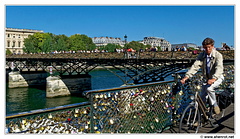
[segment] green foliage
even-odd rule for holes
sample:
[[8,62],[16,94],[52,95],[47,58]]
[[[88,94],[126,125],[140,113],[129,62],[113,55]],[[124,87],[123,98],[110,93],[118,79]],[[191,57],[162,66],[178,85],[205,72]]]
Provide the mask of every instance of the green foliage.
[[111,43],[107,44],[104,48],[103,46],[103,49],[108,51],[109,52],[116,52],[114,51],[118,48],[123,48],[119,45],[115,44],[109,44]]
[[82,48],[85,47],[82,45],[84,45],[81,39],[81,36],[78,34],[76,34],[71,36],[70,35],[69,40],[70,50],[74,51],[81,50],[86,50]]
[[32,35],[29,35],[28,38],[25,38],[24,41],[25,48],[24,46],[23,50],[24,52],[29,53],[36,53],[37,51],[38,46],[38,42],[36,36]]
[[[131,48],[137,51],[139,51],[140,49],[143,49],[144,50],[145,48],[149,47],[148,45],[145,45],[143,43],[140,43],[136,41],[132,41],[132,42],[126,44],[126,43],[124,47],[125,49],[128,49]],[[150,47],[151,47],[151,46]]]
[[96,48],[95,44],[93,43],[91,38],[90,38],[85,35],[82,35],[76,34],[69,37],[69,39],[70,50],[76,51],[79,50],[92,50]]
[[162,51],[162,48],[161,47],[157,47],[158,49],[158,51]]
[[40,45],[40,52],[42,52],[46,53],[51,51],[53,41],[51,35],[47,33],[45,34],[43,34],[43,39]]
[[8,48],[6,51],[6,55],[11,55],[12,53]]
[[82,35],[76,34],[69,37],[68,37],[64,35],[55,35],[51,33],[36,33],[32,35],[28,35],[30,36],[24,40],[25,47],[23,49],[24,52],[29,53],[40,53],[42,52],[47,53],[55,51],[67,51],[71,50],[75,51],[82,50],[94,50],[96,47],[94,43],[93,44],[92,39],[85,35]]
[[188,47],[188,50],[191,51],[195,50],[196,49],[192,47]]
[[88,50],[91,50],[89,51],[96,49],[96,45],[94,43],[92,44],[88,44],[87,46]]

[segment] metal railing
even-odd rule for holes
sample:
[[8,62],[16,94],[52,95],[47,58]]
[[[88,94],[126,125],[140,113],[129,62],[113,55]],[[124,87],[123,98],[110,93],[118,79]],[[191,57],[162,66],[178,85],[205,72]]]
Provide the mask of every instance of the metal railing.
[[81,102],[83,103],[79,103],[62,106],[51,108],[36,110],[9,115],[6,116],[6,133],[15,133],[36,134],[65,134],[72,133],[70,134],[89,133],[90,131],[90,107],[89,102]]
[[[175,80],[158,82],[128,86],[124,86],[117,88],[112,88],[96,90],[85,91],[84,95],[89,98],[89,102],[80,103],[33,111],[20,113],[6,116],[6,133],[48,134],[73,134],[96,133],[159,133],[173,126],[178,124],[181,114],[184,109],[190,102],[189,96],[195,92],[193,91],[200,91],[200,84],[193,84],[198,80],[202,80],[201,72],[198,73],[184,85],[182,85],[178,82],[181,77],[184,76],[185,72],[180,72],[175,75]],[[225,65],[224,72],[225,79],[220,88],[234,87],[234,65]]]
[[[56,58],[57,59],[196,59],[197,55],[198,54],[193,54],[193,52],[191,51],[160,51],[158,52],[123,52],[119,53],[115,52],[101,53],[68,53],[48,54],[30,54],[10,55],[6,55],[6,58],[18,59],[25,58],[36,59],[34,58],[41,59],[48,59],[48,58],[52,59]],[[230,51],[219,51],[223,56],[224,60],[233,59],[234,59],[234,51],[232,50]],[[200,50],[199,53],[201,52]]]
[[167,126],[170,126],[173,120],[172,117],[172,112],[174,111],[177,104],[177,99],[173,99],[173,94],[171,90],[175,83],[174,81],[167,81],[163,82],[158,82],[139,85],[128,86],[119,88],[99,90],[87,91],[86,90],[85,95],[89,97],[91,102],[93,117],[92,122],[94,123],[92,129],[93,132],[108,133],[154,133],[163,131]]
[[175,83],[174,81],[166,81],[164,82],[158,82],[139,85],[128,86],[99,90],[86,91],[84,94],[90,98],[90,102],[69,105],[52,108],[20,113],[12,115],[8,115],[6,118],[6,133],[29,133],[42,134],[53,133],[51,134],[61,133],[65,134],[70,133],[74,134],[83,133],[152,133],[161,132],[165,127],[170,126],[173,120],[172,116],[172,112],[176,110],[178,100],[174,98],[171,90]]

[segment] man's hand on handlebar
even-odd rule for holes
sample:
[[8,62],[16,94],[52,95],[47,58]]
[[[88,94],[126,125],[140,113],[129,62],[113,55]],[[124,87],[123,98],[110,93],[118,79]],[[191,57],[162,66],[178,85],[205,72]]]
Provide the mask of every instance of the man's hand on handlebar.
[[189,77],[185,77],[181,80],[179,81],[183,84],[185,84],[185,82],[188,78]]
[[217,80],[213,78],[214,79],[209,79],[207,82],[207,84],[211,85]]
[[[211,85],[217,80],[213,78],[214,79],[209,79],[207,82],[207,84]],[[188,78],[189,77],[185,77],[181,80],[179,81],[183,84],[185,84],[185,83]]]

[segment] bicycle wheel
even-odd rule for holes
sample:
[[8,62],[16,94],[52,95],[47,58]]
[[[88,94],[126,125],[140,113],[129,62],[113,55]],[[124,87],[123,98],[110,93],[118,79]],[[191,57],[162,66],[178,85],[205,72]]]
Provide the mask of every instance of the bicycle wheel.
[[179,133],[197,133],[201,123],[200,120],[200,113],[198,109],[195,109],[197,108],[193,105],[191,104],[187,106],[183,112],[182,116],[181,116],[179,128]]

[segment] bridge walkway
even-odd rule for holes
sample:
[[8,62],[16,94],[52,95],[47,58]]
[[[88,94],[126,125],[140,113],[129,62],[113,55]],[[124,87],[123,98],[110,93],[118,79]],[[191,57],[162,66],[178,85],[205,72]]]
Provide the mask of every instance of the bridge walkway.
[[[232,102],[232,104],[228,106],[225,110],[225,114],[222,118],[221,116],[223,112],[221,112],[217,118],[218,122],[219,122],[219,126],[215,128],[211,127],[210,124],[200,128],[199,130],[199,134],[204,133],[235,133],[234,128],[234,114],[235,116],[234,109],[234,105]],[[172,128],[163,132],[163,134],[166,133],[177,133],[178,131],[178,127],[172,127]]]

